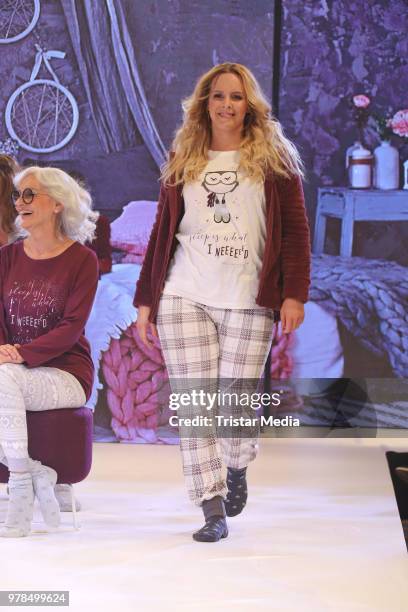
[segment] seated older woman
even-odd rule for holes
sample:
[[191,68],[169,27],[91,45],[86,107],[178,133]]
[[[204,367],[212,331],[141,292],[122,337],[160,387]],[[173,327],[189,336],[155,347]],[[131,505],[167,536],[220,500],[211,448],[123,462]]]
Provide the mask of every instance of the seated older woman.
[[5,525],[0,534],[4,537],[18,537],[29,535],[33,513],[34,495],[38,498],[43,518],[48,526],[57,527],[60,521],[58,504],[53,490],[58,475],[51,468],[28,458],[26,410],[38,411],[82,406],[90,396],[93,377],[93,368],[89,345],[83,334],[84,328],[92,306],[98,279],[97,256],[83,244],[94,237],[96,213],[92,211],[90,195],[64,172],[58,169],[30,167],[16,175],[13,196],[17,213],[16,225],[23,239],[3,247],[0,251],[0,294],[2,302],[0,306],[0,461],[9,466],[9,499]]

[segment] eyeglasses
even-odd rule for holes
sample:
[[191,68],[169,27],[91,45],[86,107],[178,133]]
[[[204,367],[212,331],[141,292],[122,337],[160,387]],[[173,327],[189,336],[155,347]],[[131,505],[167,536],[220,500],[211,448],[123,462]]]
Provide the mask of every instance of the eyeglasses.
[[48,195],[47,193],[34,191],[30,188],[25,188],[22,192],[18,190],[13,190],[12,194],[12,198],[14,205],[21,198],[25,204],[31,204],[34,199],[37,195]]

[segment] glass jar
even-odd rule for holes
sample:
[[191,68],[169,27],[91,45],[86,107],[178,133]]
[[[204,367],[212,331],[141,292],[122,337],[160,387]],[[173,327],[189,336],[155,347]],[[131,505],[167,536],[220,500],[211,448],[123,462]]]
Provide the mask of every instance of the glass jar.
[[349,161],[349,179],[350,187],[354,188],[369,189],[372,185],[373,157],[370,151],[361,146],[352,151]]

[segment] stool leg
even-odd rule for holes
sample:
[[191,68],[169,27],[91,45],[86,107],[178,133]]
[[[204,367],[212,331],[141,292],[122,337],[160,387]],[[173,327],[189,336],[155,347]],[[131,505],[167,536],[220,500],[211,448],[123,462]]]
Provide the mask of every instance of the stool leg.
[[72,483],[68,486],[70,487],[71,497],[71,502],[73,521],[73,525],[75,530],[79,530],[80,525],[79,527],[77,520],[76,511],[76,506],[74,494],[74,489]]
[[352,255],[353,240],[354,222],[354,196],[349,194],[345,198],[345,203],[344,212],[342,220],[341,230],[340,249],[340,256],[345,257],[351,257]]
[[324,247],[326,231],[326,220],[327,222],[326,216],[322,214],[318,210],[316,217],[315,229],[313,245],[313,253],[320,254],[324,252]]
[[353,240],[354,222],[353,218],[351,214],[345,214],[347,215],[343,218],[341,231],[340,250],[340,256],[345,257],[351,257],[352,255]]

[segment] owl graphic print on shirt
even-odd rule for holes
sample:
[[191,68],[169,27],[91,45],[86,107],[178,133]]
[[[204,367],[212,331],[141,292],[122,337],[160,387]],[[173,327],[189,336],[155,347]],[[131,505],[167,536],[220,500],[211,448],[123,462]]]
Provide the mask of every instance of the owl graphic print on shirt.
[[207,200],[207,207],[215,207],[214,214],[214,223],[230,223],[231,216],[226,205],[226,194],[234,191],[239,184],[236,171],[214,171],[212,172],[206,172],[204,178],[202,185],[209,193]]
[[251,180],[239,167],[239,151],[209,151],[208,163],[196,181],[188,182],[183,186],[184,214],[180,222],[176,236],[178,244],[166,278],[164,292],[187,297],[210,305],[224,307],[251,307],[255,302],[259,272],[261,268],[266,232],[264,183]]
[[[242,233],[237,225],[239,214],[234,206],[237,201],[231,194],[239,186],[238,173],[234,170],[213,170],[205,173],[201,185],[207,193],[207,208],[213,209],[213,216],[205,220],[208,228],[216,224],[228,224],[228,228],[221,226],[212,230],[211,235],[211,240],[206,240],[207,254],[215,257],[226,263],[245,263],[249,253],[246,243],[247,239],[246,233]],[[235,213],[232,220],[230,209]],[[230,231],[232,226],[234,231]]]
[[180,224],[177,236],[179,242],[187,248],[195,250],[198,254],[217,261],[222,264],[246,265],[250,256],[250,249],[247,222],[249,203],[246,202],[246,189],[241,184],[238,170],[214,166],[204,172],[200,181],[184,187],[184,197],[188,202],[185,214]]

